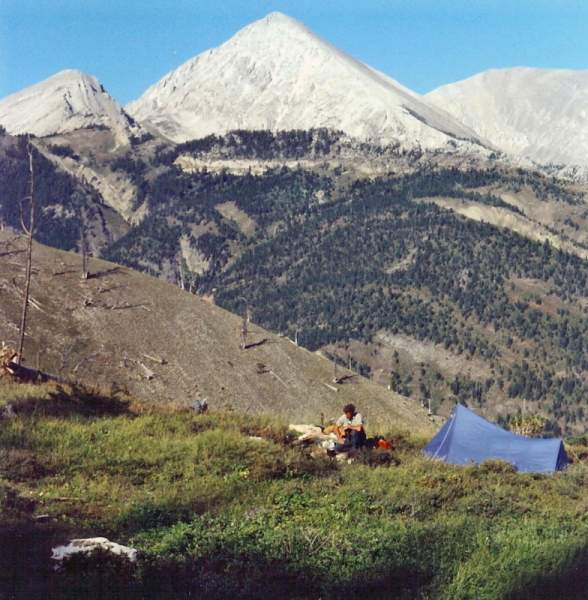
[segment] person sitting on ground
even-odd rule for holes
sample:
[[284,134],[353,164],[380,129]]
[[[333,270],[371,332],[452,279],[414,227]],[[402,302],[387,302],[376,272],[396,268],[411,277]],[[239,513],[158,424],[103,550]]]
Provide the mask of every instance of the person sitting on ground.
[[347,404],[343,409],[343,415],[337,419],[336,424],[343,435],[335,446],[335,452],[345,452],[359,448],[365,444],[366,436],[364,426],[364,421],[362,415],[358,412],[353,404]]

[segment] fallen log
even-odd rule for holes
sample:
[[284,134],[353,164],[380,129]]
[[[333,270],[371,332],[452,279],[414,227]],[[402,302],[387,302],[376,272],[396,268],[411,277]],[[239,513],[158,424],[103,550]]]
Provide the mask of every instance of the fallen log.
[[287,383],[278,375],[272,370],[271,370],[268,372],[284,385],[284,387],[288,387]]
[[0,377],[4,376],[8,376],[23,382],[28,382],[45,383],[50,381],[63,382],[63,381],[60,377],[46,373],[37,369],[29,368],[12,362],[5,367],[0,369]]
[[[42,304],[36,299],[29,295],[28,300],[28,304],[46,315],[46,311],[42,308]],[[23,292],[13,283],[13,288],[15,292],[19,298],[23,298],[24,296]]]
[[155,377],[155,373],[148,368],[144,363],[140,362],[139,363],[139,364],[143,370],[145,376],[147,380],[151,380]]
[[167,359],[154,356],[153,356],[143,353],[142,355],[146,358],[161,365],[166,365],[167,363]]
[[4,345],[0,346],[0,378],[5,377],[10,377],[25,382],[35,382],[62,381],[56,376],[48,374],[36,369],[26,367],[18,363],[18,353],[14,348]]

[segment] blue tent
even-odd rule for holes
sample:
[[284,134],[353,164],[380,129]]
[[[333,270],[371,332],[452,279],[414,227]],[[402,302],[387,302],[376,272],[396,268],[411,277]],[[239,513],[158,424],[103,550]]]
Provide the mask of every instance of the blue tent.
[[461,405],[457,405],[449,419],[426,447],[423,451],[429,456],[454,464],[480,463],[489,459],[500,459],[513,464],[519,472],[551,472],[565,468],[569,461],[561,439],[547,439],[529,438],[512,433],[493,424]]

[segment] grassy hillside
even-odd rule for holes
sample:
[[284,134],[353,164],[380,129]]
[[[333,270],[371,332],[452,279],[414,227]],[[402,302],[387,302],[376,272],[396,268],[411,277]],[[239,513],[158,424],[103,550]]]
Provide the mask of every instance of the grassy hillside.
[[[35,244],[29,327],[25,345],[26,364],[69,379],[88,381],[117,390],[126,390],[148,400],[188,405],[197,399],[207,399],[213,409],[234,409],[247,414],[276,414],[292,421],[316,422],[337,416],[345,403],[354,402],[367,415],[370,425],[391,425],[401,422],[418,431],[430,431],[432,427],[420,405],[341,368],[337,376],[351,375],[343,384],[333,385],[334,366],[331,362],[257,326],[250,324],[246,350],[240,348],[242,319],[164,281],[97,259],[90,260],[91,279],[80,280],[80,256]],[[15,345],[19,324],[24,260],[24,241],[6,232],[0,232],[0,284],[2,292],[0,307],[0,340]]]
[[[424,460],[419,452],[426,439],[397,428],[387,434],[396,442],[398,466],[369,466],[361,459],[350,465],[314,457],[291,445],[285,427],[276,420],[224,412],[198,416],[179,407],[155,408],[121,394],[114,396],[79,386],[0,386],[0,404],[10,402],[18,416],[0,422],[0,540],[3,550],[0,598],[215,598],[308,597],[491,599],[585,598],[588,571],[587,464],[573,464],[567,471],[551,476],[514,473],[506,464],[494,463],[462,468]],[[100,554],[92,559],[71,561],[63,572],[53,572],[48,559],[51,547],[73,537],[100,535],[141,550],[136,569]],[[567,447],[573,457],[587,450]]]

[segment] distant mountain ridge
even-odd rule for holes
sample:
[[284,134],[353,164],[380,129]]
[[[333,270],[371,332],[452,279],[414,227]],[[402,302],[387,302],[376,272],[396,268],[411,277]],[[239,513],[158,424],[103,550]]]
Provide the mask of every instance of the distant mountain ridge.
[[317,36],[301,23],[281,13],[274,13],[247,26],[222,45],[194,57],[153,85],[137,100],[127,105],[127,109],[136,119],[150,123],[171,139],[179,142],[238,129],[261,130],[302,130],[316,128],[339,129],[354,137],[387,143],[396,142],[409,147],[439,148],[458,140],[479,141],[475,133],[413,92],[392,79],[349,56]]
[[352,138],[377,145],[487,157],[500,150],[502,158],[526,169],[538,164],[548,173],[582,182],[588,180],[588,70],[544,69],[521,67],[486,71],[462,81],[445,85],[421,97],[393,79],[346,54],[308,29],[304,24],[282,13],[275,12],[246,26],[219,47],[205,51],[176,68],[146,90],[141,97],[122,108],[96,78],[74,69],[61,71],[50,78],[0,100],[0,123],[11,134],[30,133],[41,137],[103,127],[116,131],[119,142],[147,131],[178,143],[237,130],[254,131],[305,131],[323,129],[342,132]]
[[465,80],[440,87],[426,95],[426,99],[451,114],[497,147],[511,155],[527,158],[541,164],[577,165],[588,169],[588,70],[580,71],[561,69],[542,69],[520,67],[508,69],[495,69],[483,72]]

